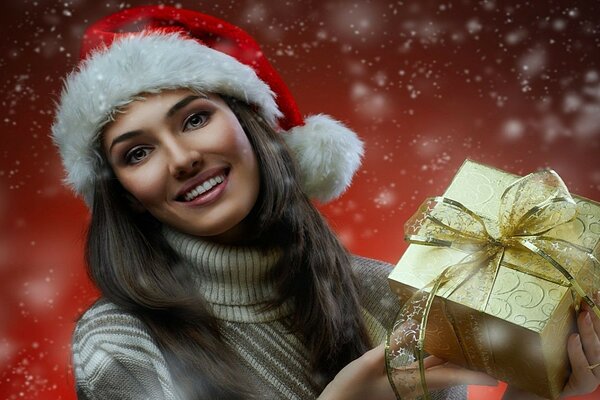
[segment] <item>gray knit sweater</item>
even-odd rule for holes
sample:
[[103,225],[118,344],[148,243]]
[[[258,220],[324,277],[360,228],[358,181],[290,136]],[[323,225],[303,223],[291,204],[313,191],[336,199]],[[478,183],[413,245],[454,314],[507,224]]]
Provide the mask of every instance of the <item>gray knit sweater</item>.
[[[289,302],[276,309],[261,313],[261,306],[275,295],[275,286],[265,277],[278,260],[278,253],[273,251],[266,255],[256,249],[218,245],[172,231],[165,231],[165,237],[175,250],[192,266],[203,266],[195,270],[199,289],[211,306],[216,317],[221,320],[222,333],[262,392],[260,397],[267,399],[316,399],[320,391],[312,378],[307,350],[296,335],[286,331],[283,321],[293,310]],[[180,400],[164,358],[145,326],[139,319],[101,298],[84,313],[78,322],[73,337],[73,359],[78,399],[139,400],[143,399]],[[353,265],[362,287],[361,304],[368,331],[374,343],[382,343],[399,305],[388,287],[387,280],[391,265],[355,256]],[[461,387],[434,394],[433,399],[466,399],[466,388]]]

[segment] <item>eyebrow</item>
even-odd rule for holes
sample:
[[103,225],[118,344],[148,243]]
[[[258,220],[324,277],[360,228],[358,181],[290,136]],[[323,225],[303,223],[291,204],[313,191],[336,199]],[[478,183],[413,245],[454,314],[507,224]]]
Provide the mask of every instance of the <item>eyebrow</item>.
[[[200,98],[204,99],[208,99],[207,95],[201,94],[196,95],[190,95],[181,100],[174,105],[167,111],[166,116],[168,118],[172,117],[175,113],[186,106],[191,102],[195,100]],[[119,143],[140,135],[143,133],[141,130],[133,130],[135,131],[130,131],[118,136],[112,141],[109,150],[109,153],[115,145]]]
[[142,134],[142,130],[133,130],[135,131],[130,131],[118,136],[112,141],[109,149],[109,153],[115,145],[121,142],[126,141],[134,137],[138,136]]
[[203,95],[197,94],[199,95],[190,95],[186,97],[178,102],[173,106],[170,108],[166,115],[166,117],[170,117],[175,113],[187,105],[191,102],[199,98],[208,99],[207,95]]

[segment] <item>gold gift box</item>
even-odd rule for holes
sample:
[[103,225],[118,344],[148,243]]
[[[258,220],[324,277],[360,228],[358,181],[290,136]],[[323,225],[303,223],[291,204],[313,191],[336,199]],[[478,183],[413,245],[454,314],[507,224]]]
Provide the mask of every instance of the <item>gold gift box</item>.
[[[433,303],[427,326],[425,351],[467,368],[482,371],[498,379],[546,398],[557,398],[565,385],[570,370],[567,352],[567,337],[576,330],[575,316],[579,301],[568,287],[501,265],[488,301],[483,311],[478,311],[481,305],[473,304],[469,293],[478,290],[476,283],[468,282],[455,291],[451,287],[439,290]],[[519,177],[512,174],[467,160],[462,166],[443,196],[458,201],[488,221],[497,219],[502,192]],[[459,262],[466,255],[458,250],[411,244],[389,277],[390,286],[404,304],[418,289],[424,287],[438,276],[445,267]],[[577,196],[573,196],[577,204],[578,214],[576,219],[546,234],[592,249],[596,258],[600,258],[600,204]],[[597,266],[590,262],[570,270],[588,294],[599,289]],[[504,262],[530,267],[541,260],[538,256],[523,252],[508,252]]]

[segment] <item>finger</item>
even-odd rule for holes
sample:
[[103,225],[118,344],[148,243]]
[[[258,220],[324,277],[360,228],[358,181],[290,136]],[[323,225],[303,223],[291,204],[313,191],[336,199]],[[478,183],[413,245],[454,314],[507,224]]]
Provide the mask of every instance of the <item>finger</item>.
[[424,360],[424,366],[426,369],[435,367],[441,365],[443,365],[447,363],[447,361],[443,359],[433,355],[426,357]]
[[423,393],[419,369],[418,368],[412,368],[394,369],[392,372],[392,379],[394,382],[394,386],[401,399],[415,399]]
[[[416,399],[422,392],[420,373],[418,360],[401,368],[393,369],[392,378],[396,383],[396,387],[403,400]],[[432,368],[439,368],[447,364],[447,361],[436,356],[430,355],[423,360],[425,370]]]
[[[600,342],[593,323],[591,313],[587,310],[583,310],[578,317],[578,325],[580,337],[584,352],[587,360],[591,365],[600,362]],[[593,370],[596,376],[600,377],[600,367]]]
[[[590,308],[586,302],[583,302],[584,306],[583,305],[583,309],[589,311],[592,319],[593,324],[596,334],[600,336],[600,319]],[[592,298],[595,304],[600,306],[600,292],[598,292],[594,294],[593,293]]]
[[[448,361],[443,359],[436,356],[431,355],[424,358],[423,363],[425,369],[436,368],[440,366],[444,365],[448,363]],[[419,368],[419,364],[418,360],[399,369],[411,370]]]
[[595,389],[597,385],[597,380],[595,376],[589,368],[589,362],[584,352],[579,334],[573,334],[568,341],[568,356],[571,364],[572,372],[565,388],[565,394],[574,395],[584,393],[588,393]]
[[369,353],[370,354],[379,354],[383,357],[385,347],[385,343],[382,343],[377,346],[367,351],[365,354]]
[[371,349],[362,355],[359,359],[363,362],[367,363],[372,366],[382,366],[385,370],[385,365],[384,361],[385,355],[385,344],[381,344],[376,347]]
[[449,363],[447,366],[437,368],[426,371],[426,378],[428,385],[431,389],[440,389],[457,385],[476,385],[495,386],[499,383],[496,379],[482,372],[469,370]]
[[401,348],[412,346],[416,345],[419,336],[419,332],[420,324],[416,320],[412,319],[408,319],[408,320],[401,323],[402,324],[395,325],[390,335],[390,339],[389,341],[391,350],[396,351]]

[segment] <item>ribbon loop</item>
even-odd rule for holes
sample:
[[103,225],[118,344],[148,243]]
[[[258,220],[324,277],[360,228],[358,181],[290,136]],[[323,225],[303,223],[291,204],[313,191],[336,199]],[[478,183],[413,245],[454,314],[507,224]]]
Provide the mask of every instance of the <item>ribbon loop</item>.
[[544,170],[527,175],[519,179],[505,189],[501,199],[498,219],[501,237],[507,237],[533,235],[540,235],[574,219],[577,212],[576,204],[561,178],[553,170]]
[[469,252],[479,251],[490,242],[491,238],[481,217],[471,211],[460,203],[444,197],[429,198],[420,206],[418,211],[405,223],[405,239],[412,243],[431,245],[437,245],[440,241],[444,243],[443,247],[450,247]]

